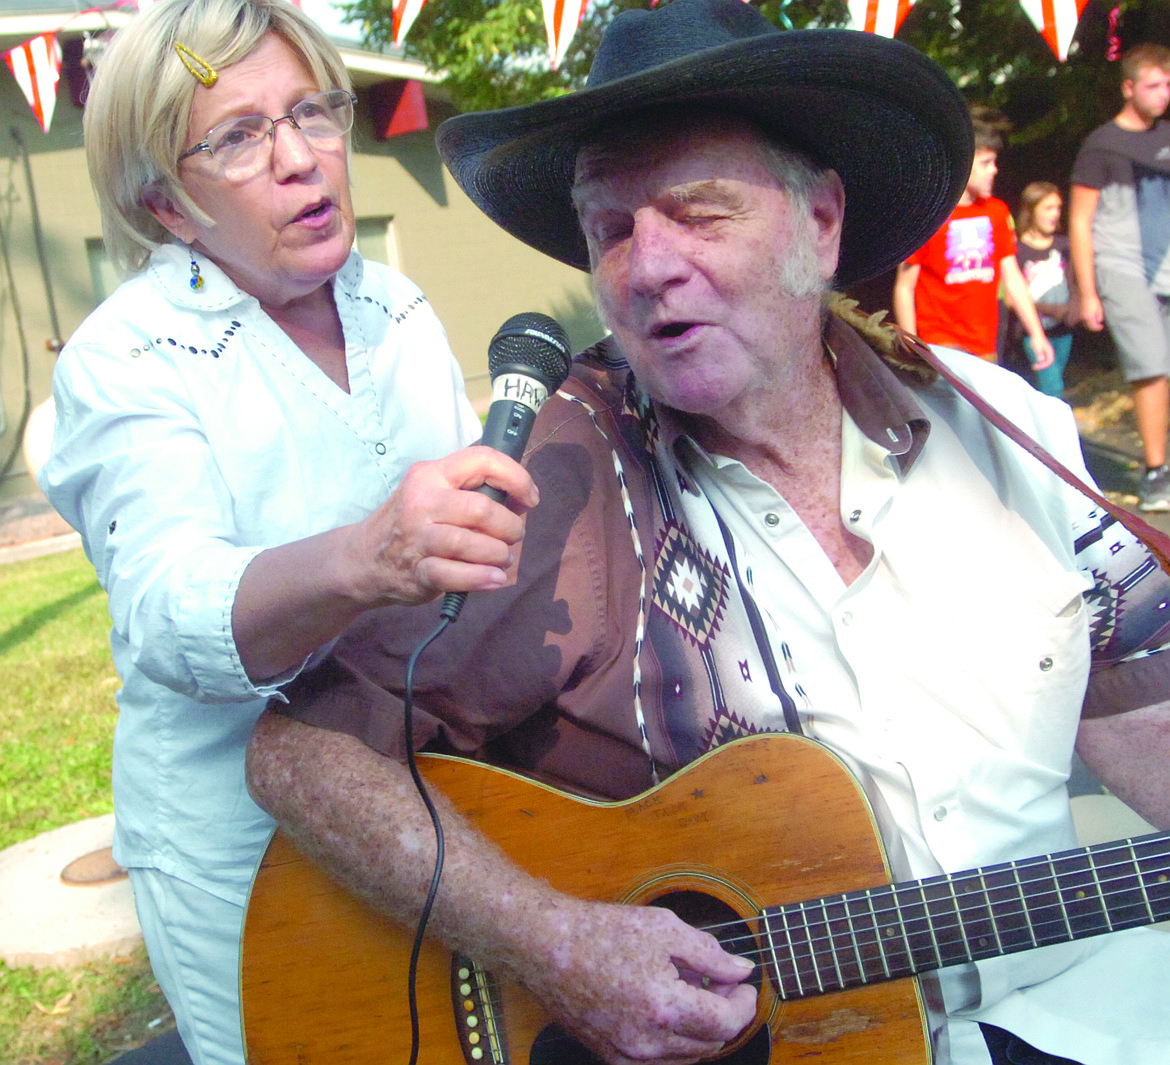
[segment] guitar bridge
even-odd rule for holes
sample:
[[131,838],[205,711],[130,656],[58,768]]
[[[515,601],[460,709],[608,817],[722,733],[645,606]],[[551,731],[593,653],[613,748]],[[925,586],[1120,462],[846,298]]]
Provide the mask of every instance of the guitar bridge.
[[456,954],[451,957],[451,993],[455,1025],[464,1061],[470,1065],[508,1065],[510,1059],[503,1027],[498,984],[493,975],[468,956]]

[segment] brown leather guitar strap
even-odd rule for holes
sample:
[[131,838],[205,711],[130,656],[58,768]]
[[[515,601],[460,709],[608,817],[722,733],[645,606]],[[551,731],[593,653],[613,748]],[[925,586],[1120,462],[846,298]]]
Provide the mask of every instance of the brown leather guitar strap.
[[1147,546],[1166,572],[1170,574],[1170,537],[1155,528],[1134,514],[1109,502],[1102,494],[1078,477],[1045,449],[990,405],[964,382],[955,376],[926,344],[908,334],[901,333],[902,343],[929,365],[998,429],[1066,482],[1081,492],[1113,517]]

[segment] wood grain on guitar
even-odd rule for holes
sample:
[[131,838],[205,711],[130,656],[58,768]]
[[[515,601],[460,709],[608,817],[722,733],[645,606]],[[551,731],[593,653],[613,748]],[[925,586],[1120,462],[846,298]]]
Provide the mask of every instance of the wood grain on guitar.
[[[734,950],[757,960],[759,1007],[754,1025],[719,1060],[731,1065],[816,1061],[822,1065],[927,1065],[931,1057],[923,998],[914,976],[957,963],[1170,918],[1170,847],[1165,836],[893,886],[867,800],[840,761],[812,741],[786,735],[752,737],[723,746],[649,792],[625,803],[598,803],[569,796],[508,772],[438,755],[420,758],[424,776],[523,867],[569,894],[606,901],[669,906],[691,923],[714,930]],[[339,888],[277,832],[256,874],[245,924],[240,988],[249,1065],[361,1065],[407,1061],[411,1035],[405,983],[414,932],[387,921]],[[565,1036],[522,988],[496,979],[474,962],[428,943],[419,961],[418,993],[422,1065],[584,1065],[596,1061]]]

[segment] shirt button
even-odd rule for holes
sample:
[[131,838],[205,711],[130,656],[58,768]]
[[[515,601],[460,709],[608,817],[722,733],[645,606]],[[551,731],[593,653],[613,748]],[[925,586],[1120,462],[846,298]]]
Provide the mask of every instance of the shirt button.
[[1052,670],[1054,663],[1052,657],[1045,657],[1040,660],[1039,666],[1040,670],[1046,672]]
[[944,821],[948,815],[948,811],[945,805],[938,805],[933,812],[933,818],[938,822]]
[[855,524],[860,521],[862,514],[861,509],[854,509],[849,516],[849,522]]
[[853,619],[853,615],[848,611],[844,611],[841,616],[841,623],[846,626],[850,625]]
[[385,445],[381,443],[377,443],[374,448],[375,452],[379,455],[383,455],[386,453],[386,449]]
[[779,525],[780,521],[779,515],[773,512],[770,512],[765,515],[764,520],[765,524],[770,528],[774,528]]

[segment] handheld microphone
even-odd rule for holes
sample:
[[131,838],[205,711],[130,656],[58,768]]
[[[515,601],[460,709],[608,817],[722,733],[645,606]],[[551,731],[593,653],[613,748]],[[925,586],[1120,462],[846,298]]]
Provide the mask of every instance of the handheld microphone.
[[[573,357],[564,328],[549,316],[535,312],[525,312],[509,318],[499,329],[489,344],[488,361],[493,388],[491,404],[480,443],[493,448],[518,461],[523,455],[537,414],[549,395],[561,386],[568,375]],[[468,593],[448,593],[444,598],[440,616],[454,622],[461,610]],[[501,503],[506,496],[503,491],[485,484],[475,490]]]

